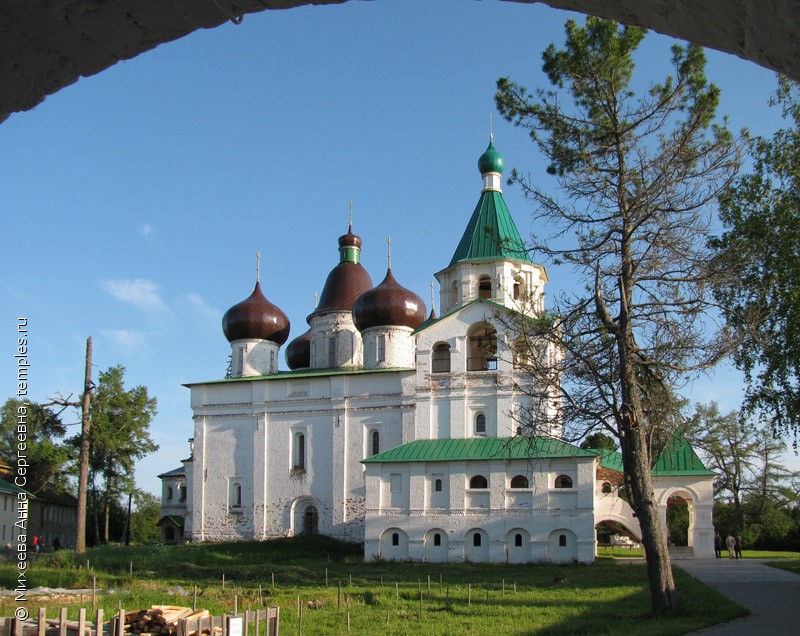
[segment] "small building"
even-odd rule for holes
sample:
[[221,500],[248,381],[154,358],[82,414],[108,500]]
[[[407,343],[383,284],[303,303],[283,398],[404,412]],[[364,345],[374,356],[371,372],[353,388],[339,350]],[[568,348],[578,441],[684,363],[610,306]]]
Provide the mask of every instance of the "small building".
[[157,524],[160,529],[161,541],[167,543],[176,543],[184,541],[184,530],[187,507],[187,496],[186,473],[185,468],[182,466],[157,476],[162,480],[162,490],[160,518]]

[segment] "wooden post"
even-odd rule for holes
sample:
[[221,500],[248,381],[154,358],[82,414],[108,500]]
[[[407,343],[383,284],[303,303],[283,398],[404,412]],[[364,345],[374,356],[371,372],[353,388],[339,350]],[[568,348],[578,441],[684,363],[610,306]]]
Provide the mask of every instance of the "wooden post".
[[120,607],[117,620],[117,636],[124,636],[125,611]]
[[104,632],[103,630],[104,614],[103,609],[97,609],[96,616],[96,622],[95,620],[96,628],[96,636],[103,636]]
[[238,614],[238,595],[234,593],[233,609],[233,613],[234,615]]
[[193,604],[193,608],[192,606],[193,611],[196,611],[197,607],[197,584],[195,584],[194,587]]
[[274,591],[275,587],[275,577],[274,572],[271,573],[271,578],[272,588]]
[[96,610],[96,590],[97,592],[96,583],[96,576],[92,576],[92,607],[93,611]]
[[329,569],[325,568],[325,586],[327,589],[328,585],[328,570]]
[[429,573],[427,576],[427,592],[429,598],[431,595],[431,578]]
[[503,598],[505,594],[505,581],[506,580],[502,579],[502,594]]
[[341,610],[341,593],[342,585],[340,579],[338,582],[337,604],[337,610]]
[[348,609],[347,613],[346,622],[347,627],[347,631],[349,634],[351,630],[351,626],[350,613]]
[[59,620],[59,636],[67,636],[67,608],[61,608]]
[[38,613],[38,617],[37,636],[45,636],[46,630],[46,608],[40,606]]
[[78,629],[78,636],[85,636],[86,618],[86,608],[81,607],[79,610]]
[[397,581],[395,585],[396,589],[396,599],[399,599],[399,584]]
[[439,590],[440,594],[442,593],[443,589],[443,576],[441,572],[440,571],[439,582]]
[[222,588],[224,591],[225,587],[225,575],[223,572],[222,577]]
[[259,592],[259,601],[263,608],[263,600],[262,587],[260,583],[258,588]]
[[468,583],[468,605],[471,605],[471,583]]

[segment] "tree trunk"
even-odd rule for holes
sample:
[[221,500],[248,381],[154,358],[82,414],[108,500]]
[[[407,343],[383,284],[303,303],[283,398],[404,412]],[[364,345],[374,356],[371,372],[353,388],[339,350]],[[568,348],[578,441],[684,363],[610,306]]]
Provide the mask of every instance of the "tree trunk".
[[88,337],[86,346],[85,375],[84,388],[81,405],[82,419],[79,470],[78,498],[75,551],[79,554],[84,553],[86,548],[87,487],[88,479],[89,456],[90,438],[89,440],[91,422],[90,413],[90,407],[92,383],[91,377],[92,345],[92,338]]
[[645,551],[652,610],[661,613],[674,611],[677,607],[674,582],[665,531],[661,521],[653,490],[649,454],[647,450],[647,442],[644,427],[636,424],[642,420],[634,417],[628,418],[630,425],[624,427],[624,435],[621,440],[624,470],[629,479],[631,490],[632,505],[642,531],[642,543]]

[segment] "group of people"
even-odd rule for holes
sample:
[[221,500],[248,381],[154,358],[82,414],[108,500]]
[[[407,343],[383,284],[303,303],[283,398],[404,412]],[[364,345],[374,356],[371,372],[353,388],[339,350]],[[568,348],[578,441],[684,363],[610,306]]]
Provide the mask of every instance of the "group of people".
[[722,558],[722,549],[727,547],[729,559],[737,559],[742,558],[743,539],[738,533],[737,535],[729,534],[724,541],[718,531],[714,536],[715,555],[717,559]]

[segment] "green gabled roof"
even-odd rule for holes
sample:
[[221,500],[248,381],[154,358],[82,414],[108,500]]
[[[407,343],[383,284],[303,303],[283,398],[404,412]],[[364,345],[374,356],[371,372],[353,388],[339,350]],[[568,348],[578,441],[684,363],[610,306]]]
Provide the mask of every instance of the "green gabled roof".
[[459,312],[475,304],[482,303],[490,306],[491,312],[505,312],[514,311],[492,300],[482,298],[478,298],[465,304],[454,308],[445,314],[437,318],[430,318],[424,322],[411,333],[415,334],[445,319],[450,316]]
[[605,449],[592,449],[600,458],[601,467],[619,472],[624,472],[621,452]]
[[683,475],[706,475],[711,476],[716,474],[707,469],[697,455],[688,441],[682,434],[678,433],[671,436],[661,453],[652,470],[653,476]]
[[158,521],[156,525],[160,527],[164,522],[168,520],[172,522],[176,526],[179,528],[184,528],[185,521],[184,516],[176,515],[166,515]]
[[374,455],[362,461],[366,463],[461,461],[553,458],[596,457],[594,453],[550,437],[534,437],[447,439],[425,440],[417,440]]
[[464,260],[510,259],[528,262],[532,262],[517,228],[503,198],[502,193],[496,190],[484,190],[452,258],[449,267]]

